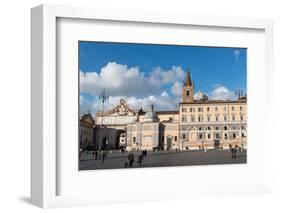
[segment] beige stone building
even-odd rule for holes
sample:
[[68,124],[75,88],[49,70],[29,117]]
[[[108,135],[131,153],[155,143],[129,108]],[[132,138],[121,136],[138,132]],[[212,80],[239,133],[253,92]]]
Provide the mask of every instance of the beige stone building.
[[194,84],[191,80],[190,73],[188,70],[187,74],[187,78],[183,88],[183,94],[182,103],[179,104],[179,114],[180,120],[179,124],[180,140],[180,147],[184,149],[216,148],[228,148],[231,146],[238,146],[246,148],[247,112],[247,100],[246,96],[242,97],[235,101],[231,100],[209,100],[207,96],[199,92],[195,101],[194,96]]
[[94,130],[95,122],[92,117],[90,113],[85,113],[87,114],[83,114],[80,118],[79,133],[79,138],[80,148],[82,149],[86,149],[86,147],[90,145],[90,146],[94,147]]
[[[96,114],[96,119],[97,125],[103,124],[104,128],[96,134],[96,141],[107,141],[109,149],[119,148],[120,135],[122,134],[122,141],[125,142],[127,150],[140,150],[145,149],[150,150],[154,149],[165,150],[176,149],[180,150],[224,148],[228,148],[231,146],[247,147],[247,100],[246,96],[238,98],[237,100],[209,100],[207,95],[200,92],[197,93],[197,99],[194,98],[194,83],[191,79],[190,73],[188,69],[185,82],[183,88],[182,100],[177,111],[155,111],[152,104],[150,111],[145,112],[141,109],[137,110],[130,109],[124,99],[120,100],[120,104],[110,111]],[[124,140],[124,132],[126,136]]]

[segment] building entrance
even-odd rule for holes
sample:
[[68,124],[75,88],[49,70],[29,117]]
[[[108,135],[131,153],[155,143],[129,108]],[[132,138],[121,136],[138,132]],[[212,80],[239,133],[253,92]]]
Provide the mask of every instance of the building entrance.
[[170,150],[172,147],[172,137],[167,137],[167,150]]

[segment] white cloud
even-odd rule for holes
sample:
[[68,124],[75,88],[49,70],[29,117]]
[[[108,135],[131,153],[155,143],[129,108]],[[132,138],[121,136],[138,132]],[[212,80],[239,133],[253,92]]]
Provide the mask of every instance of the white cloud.
[[177,96],[182,96],[183,87],[183,83],[178,81],[174,83],[171,89],[172,94],[173,94]]
[[239,58],[240,54],[240,50],[236,49],[233,51],[233,55],[236,62]]
[[164,90],[161,94],[161,96],[166,97],[170,95],[165,91]]
[[185,76],[185,73],[183,69],[179,66],[171,66],[173,67],[169,70],[164,70],[160,67],[155,68],[152,72],[151,74],[151,78],[153,81],[157,81],[161,83],[172,83],[179,80],[183,80]]
[[227,87],[223,86],[219,86],[217,87],[212,91],[211,91],[210,95],[210,99],[217,100],[233,100],[237,98],[235,94],[235,92],[229,90]]
[[88,93],[94,95],[98,95],[104,88],[109,96],[141,96],[156,95],[160,93],[164,84],[175,82],[176,80],[183,79],[185,74],[181,67],[174,66],[169,70],[164,70],[160,67],[156,68],[148,74],[141,72],[138,67],[130,67],[130,68],[126,65],[118,64],[115,62],[110,62],[102,68],[99,74],[96,72],[84,72],[80,71],[80,84],[81,92]]
[[97,95],[104,89],[106,90],[107,94],[112,96],[121,95],[129,96],[132,95],[139,95],[141,94],[146,95],[151,93],[151,91],[159,91],[160,85],[154,82],[153,82],[142,73],[140,71],[138,67],[129,68],[125,65],[118,64],[114,62],[109,62],[106,66],[102,68],[99,74],[96,72],[89,72],[85,73],[81,71],[80,74],[80,84],[81,92],[89,93],[93,95]]

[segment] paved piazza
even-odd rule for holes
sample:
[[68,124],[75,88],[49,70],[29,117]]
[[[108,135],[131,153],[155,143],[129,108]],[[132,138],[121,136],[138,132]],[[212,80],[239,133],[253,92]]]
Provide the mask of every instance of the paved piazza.
[[[166,151],[148,152],[147,156],[143,159],[141,167],[154,167],[177,166],[203,165],[226,164],[233,164],[246,163],[247,155],[247,151],[241,152],[237,152],[237,158],[232,158],[231,150],[209,150],[206,152],[200,150],[198,151]],[[109,153],[104,162],[103,163],[101,159],[93,160],[91,154],[82,154],[79,167],[81,171],[82,170],[107,169],[111,169],[124,168],[125,163],[128,161],[128,152],[123,153]],[[140,168],[139,164],[137,163],[140,152],[134,152],[134,163],[132,168]]]

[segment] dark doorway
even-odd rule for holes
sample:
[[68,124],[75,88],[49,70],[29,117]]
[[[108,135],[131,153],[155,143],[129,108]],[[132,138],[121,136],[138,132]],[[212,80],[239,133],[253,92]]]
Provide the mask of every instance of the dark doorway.
[[172,147],[172,137],[167,137],[167,150],[170,150]]
[[220,147],[220,140],[214,140],[214,146],[216,149]]
[[104,137],[102,141],[101,151],[102,150],[106,150],[107,149],[108,141],[107,137]]

